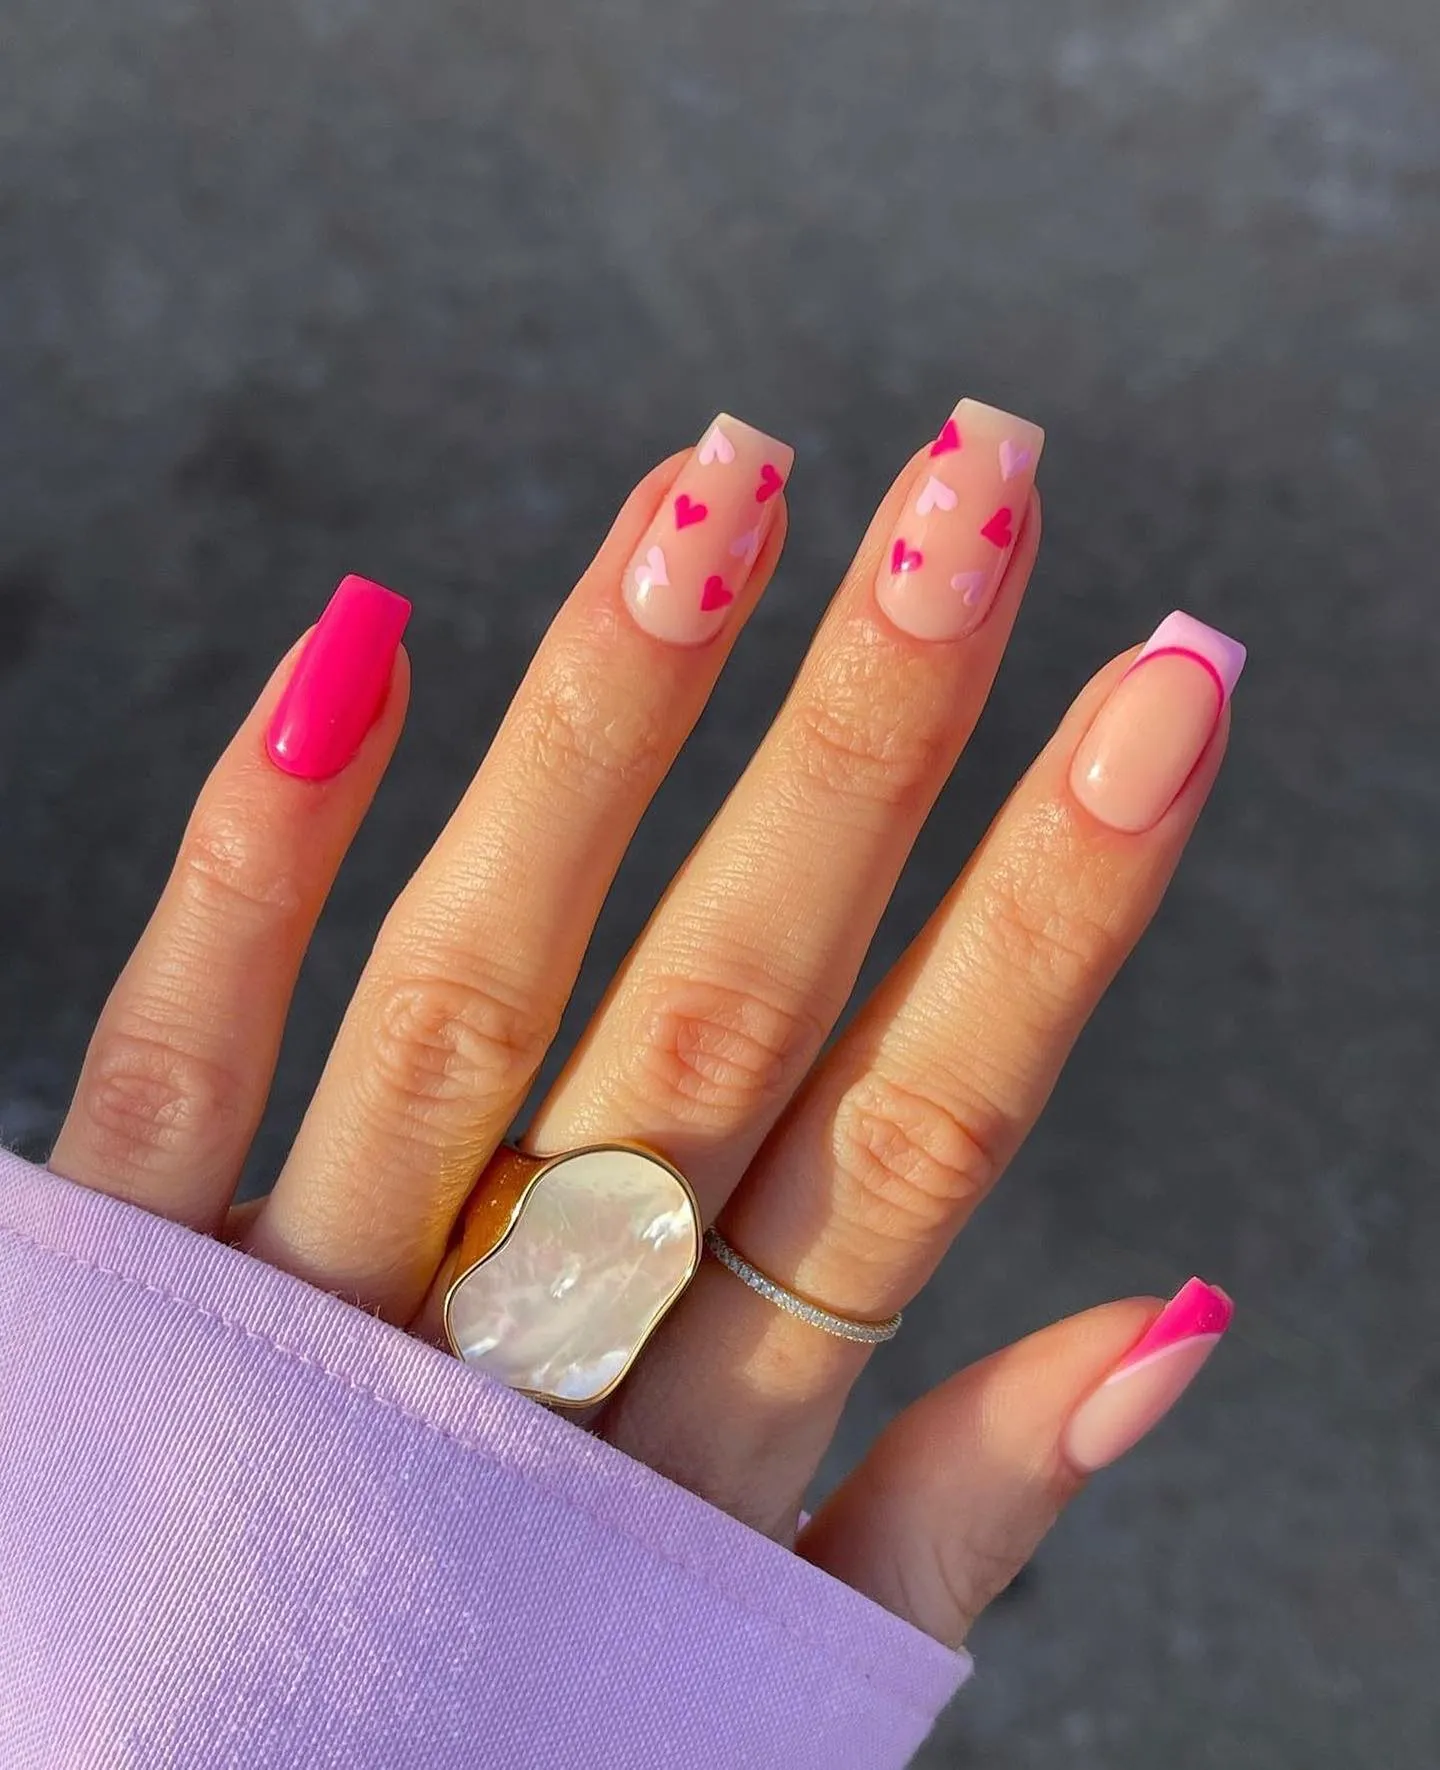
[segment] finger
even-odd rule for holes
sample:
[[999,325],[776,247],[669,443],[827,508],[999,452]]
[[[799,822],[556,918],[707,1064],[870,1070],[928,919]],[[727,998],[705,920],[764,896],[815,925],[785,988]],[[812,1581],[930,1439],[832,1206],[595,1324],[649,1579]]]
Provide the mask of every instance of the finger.
[[770,576],[785,534],[783,483],[793,458],[788,447],[722,413],[687,459],[664,463],[631,496],[604,545],[548,632],[485,760],[450,823],[387,917],[286,1167],[244,1242],[250,1251],[394,1320],[409,1319],[434,1275],[459,1207],[522,1103],[558,1025],[601,905],[636,824],[703,706],[737,632]]
[[[1155,912],[1219,768],[1226,738],[1228,699],[1244,651],[1183,615],[1169,619],[1146,648],[1114,662],[1087,687],[1000,814],[936,915],[801,1090],[718,1220],[723,1237],[766,1276],[837,1315],[883,1322],[913,1298],[1039,1116],[1078,1033]],[[714,1262],[706,1262],[619,1402],[607,1433],[634,1455],[660,1454],[666,1473],[713,1482],[716,1496],[742,1494],[752,1522],[784,1528],[813,1472],[866,1351],[780,1310]],[[668,1393],[667,1366],[687,1372],[690,1400]]]
[[931,445],[908,464],[878,512],[773,728],[625,963],[609,995],[530,1129],[526,1144],[541,1151],[608,1136],[636,1136],[669,1154],[692,1179],[708,1221],[734,1185],[840,1014],[909,849],[983,709],[1039,546],[1039,512],[1030,484],[1043,433],[1021,420],[967,399]]
[[[1039,544],[1040,518],[1030,483],[1044,433],[1023,421],[967,399],[935,440],[908,463],[880,507],[770,733],[647,926],[522,1141],[535,1152],[616,1138],[639,1139],[670,1155],[693,1181],[706,1221],[717,1211],[838,1017],[915,834],[976,722],[1000,662]],[[432,1334],[458,1253],[440,1271],[418,1326]],[[943,638],[939,613],[922,622],[923,597],[905,581],[923,574],[927,597],[950,612]]]
[[967,1368],[907,1409],[883,1432],[858,1470],[824,1503],[796,1540],[796,1552],[946,1644],[958,1648],[981,1612],[1020,1571],[1063,1509],[1093,1473],[1114,1461],[1156,1426],[1192,1382],[1232,1320],[1233,1306],[1227,1294],[1194,1278],[1161,1310],[1149,1299],[1113,1303],[1062,1321]]
[[404,720],[409,678],[400,641],[411,605],[378,585],[351,576],[343,581],[317,625],[284,660],[202,789],[157,908],[102,1011],[49,1166],[57,1173],[211,1233],[223,1219],[267,1098],[298,970],[324,901],[394,749]]

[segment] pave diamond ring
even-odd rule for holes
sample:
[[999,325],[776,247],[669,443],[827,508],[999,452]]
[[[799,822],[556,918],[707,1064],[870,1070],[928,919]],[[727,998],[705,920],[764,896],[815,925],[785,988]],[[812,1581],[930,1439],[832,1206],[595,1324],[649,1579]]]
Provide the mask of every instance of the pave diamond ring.
[[900,1313],[883,1322],[865,1322],[837,1315],[795,1294],[761,1272],[735,1251],[712,1227],[704,1236],[705,1249],[735,1276],[773,1304],[821,1331],[856,1343],[877,1344],[893,1338],[901,1325],[902,1317]]

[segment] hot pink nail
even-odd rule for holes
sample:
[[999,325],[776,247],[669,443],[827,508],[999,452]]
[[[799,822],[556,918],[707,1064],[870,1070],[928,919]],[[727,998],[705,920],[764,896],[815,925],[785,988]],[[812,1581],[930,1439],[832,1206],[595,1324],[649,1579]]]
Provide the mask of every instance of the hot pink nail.
[[340,773],[351,761],[384,707],[400,642],[411,610],[409,601],[378,584],[352,574],[340,583],[298,658],[271,721],[267,738],[268,755],[283,772],[314,782]]
[[626,570],[623,583],[625,601],[638,624],[655,637],[673,644],[696,645],[711,639],[725,625],[734,602],[747,581],[778,508],[777,499],[793,463],[793,449],[724,412],[711,423],[677,479]]
[[906,633],[928,641],[963,638],[980,626],[991,608],[1014,548],[1044,441],[1044,431],[1025,420],[968,398],[960,402],[933,442],[883,556],[876,583],[877,599],[888,618]]
[[1235,1305],[1225,1291],[1192,1277],[1099,1386],[1072,1415],[1062,1441],[1063,1454],[1075,1468],[1088,1474],[1114,1461],[1156,1425],[1194,1379],[1232,1320]]
[[1178,610],[1162,622],[1100,709],[1077,750],[1069,779],[1078,800],[1106,825],[1128,834],[1151,829],[1170,808],[1207,746],[1244,665],[1247,650],[1239,642]]

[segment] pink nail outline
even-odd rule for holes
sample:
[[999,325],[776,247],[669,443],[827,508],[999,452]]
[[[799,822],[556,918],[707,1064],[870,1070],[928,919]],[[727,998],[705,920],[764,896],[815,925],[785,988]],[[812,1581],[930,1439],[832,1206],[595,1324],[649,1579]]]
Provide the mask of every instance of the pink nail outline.
[[1127,676],[1143,663],[1159,656],[1180,655],[1188,657],[1209,671],[1218,691],[1221,710],[1230,699],[1247,659],[1247,648],[1238,641],[1178,609],[1162,620],[1130,665]]

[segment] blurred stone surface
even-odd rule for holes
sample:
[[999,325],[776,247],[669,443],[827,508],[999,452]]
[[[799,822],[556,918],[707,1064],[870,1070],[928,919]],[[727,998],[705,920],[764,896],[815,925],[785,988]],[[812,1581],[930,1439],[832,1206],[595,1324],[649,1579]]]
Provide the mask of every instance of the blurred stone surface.
[[1095,1481],[1043,1547],[1033,1576],[974,1631],[979,1673],[927,1747],[924,1764],[1080,1770],[1428,1766],[1440,1756],[1437,1199],[1437,457],[1440,44],[1432,0],[1015,0],[1001,8],[921,0],[611,0],[482,8],[456,0],[255,0],[239,9],[175,0],[7,0],[0,51],[0,1135],[35,1154],[48,1148],[92,1019],[155,897],[195,789],[269,669],[347,570],[410,594],[417,692],[406,738],[312,951],[250,1187],[269,1183],[383,910],[456,800],[539,636],[632,479],[726,407],[797,445],[788,557],[614,891],[566,1028],[572,1037],[664,883],[766,725],[853,544],[895,469],[965,392],[1045,424],[1046,553],[981,730],[917,850],[862,982],[868,985],[919,924],[1070,697],[1098,664],[1183,606],[1249,644],[1228,765],[1165,908],[1088,1031],[1034,1138],[863,1381],[826,1478],[846,1468],[881,1419],[960,1363],[1069,1310],[1205,1275],[1236,1295],[1238,1324],[1193,1395],[1150,1443]]

